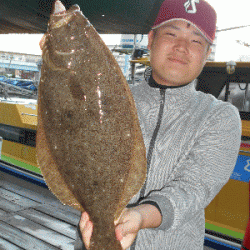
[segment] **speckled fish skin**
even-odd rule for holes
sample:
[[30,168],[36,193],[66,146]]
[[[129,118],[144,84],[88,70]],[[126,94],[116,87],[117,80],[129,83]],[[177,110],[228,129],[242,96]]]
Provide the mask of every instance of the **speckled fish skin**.
[[91,250],[122,250],[120,242],[116,240],[114,222],[119,216],[130,200],[142,187],[146,178],[146,153],[134,102],[132,95],[125,79],[115,59],[94,28],[84,16],[78,6],[72,6],[67,12],[51,15],[48,27],[45,44],[43,48],[43,61],[41,77],[39,86],[38,105],[37,158],[43,175],[51,191],[64,203],[82,211],[87,211],[94,226],[90,247]]

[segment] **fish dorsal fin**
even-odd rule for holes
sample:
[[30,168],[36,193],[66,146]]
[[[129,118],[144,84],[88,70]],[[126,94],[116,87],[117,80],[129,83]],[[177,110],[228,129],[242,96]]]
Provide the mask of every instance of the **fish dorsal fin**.
[[38,121],[37,142],[36,146],[37,152],[37,157],[39,164],[40,169],[48,186],[51,191],[53,190],[53,194],[64,204],[71,206],[77,210],[84,211],[84,210],[71,191],[68,187],[66,183],[61,175],[59,170],[54,161],[49,149],[48,144],[44,130],[43,122],[41,116],[38,116]]

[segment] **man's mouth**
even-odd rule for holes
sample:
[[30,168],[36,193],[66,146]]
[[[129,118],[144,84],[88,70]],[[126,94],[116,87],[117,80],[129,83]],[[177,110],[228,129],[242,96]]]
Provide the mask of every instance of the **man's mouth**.
[[172,57],[174,56],[170,57],[167,59],[174,63],[181,64],[185,65],[186,63],[187,65],[188,61],[184,59],[177,57]]

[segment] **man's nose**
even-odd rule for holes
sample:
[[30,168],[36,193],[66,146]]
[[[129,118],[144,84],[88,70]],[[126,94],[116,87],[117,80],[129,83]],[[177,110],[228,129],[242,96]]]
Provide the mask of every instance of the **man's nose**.
[[182,38],[180,38],[176,40],[175,44],[174,49],[182,53],[188,53],[188,49],[189,43],[186,39]]

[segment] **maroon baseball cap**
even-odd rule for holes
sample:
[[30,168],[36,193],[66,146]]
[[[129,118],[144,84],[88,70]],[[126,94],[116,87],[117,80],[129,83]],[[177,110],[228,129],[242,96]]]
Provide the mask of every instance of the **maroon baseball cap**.
[[202,34],[206,38],[208,42],[212,44],[215,37],[216,27],[216,22],[217,16],[215,11],[211,5],[204,0],[165,0],[162,4],[159,11],[158,15],[152,29],[156,29],[166,23],[175,20],[183,20],[195,26]]

